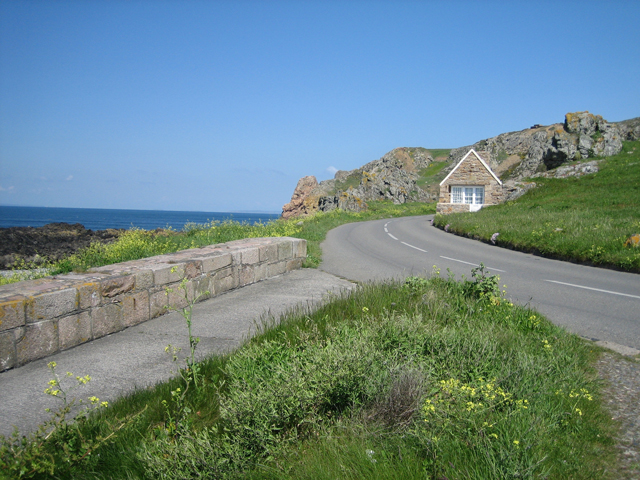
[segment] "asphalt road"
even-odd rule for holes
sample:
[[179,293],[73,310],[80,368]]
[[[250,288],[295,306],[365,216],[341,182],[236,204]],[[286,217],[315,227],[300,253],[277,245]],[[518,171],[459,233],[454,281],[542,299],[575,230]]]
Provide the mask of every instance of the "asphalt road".
[[520,304],[527,304],[544,314],[553,322],[589,339],[605,341],[640,350],[640,275],[568,263],[508,250],[446,233],[430,225],[431,215],[381,220],[343,225],[331,231],[322,245],[324,259],[319,269],[355,281],[368,281],[431,274],[435,264],[445,276],[448,268],[459,278],[463,274],[469,279],[472,268],[483,262],[491,273],[500,275],[501,285],[507,285],[507,297]]

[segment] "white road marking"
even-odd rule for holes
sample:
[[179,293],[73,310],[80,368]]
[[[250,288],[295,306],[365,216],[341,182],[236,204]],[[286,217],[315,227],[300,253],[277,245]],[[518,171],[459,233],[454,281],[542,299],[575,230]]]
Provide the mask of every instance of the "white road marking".
[[400,242],[403,244],[407,246],[415,249],[425,253],[429,253],[427,251],[417,247],[409,244],[405,242]]
[[562,282],[551,280],[544,280],[544,281],[563,285],[590,290],[617,295],[640,299],[640,296],[611,291],[579,285]]
[[[388,236],[397,241],[400,240],[389,232],[387,226],[392,222],[388,222],[384,224],[384,229]],[[405,242],[401,241],[401,243],[407,246],[415,249],[425,253],[429,253],[427,251],[420,248],[412,245]]]
[[[441,258],[465,264],[470,265],[477,267],[480,265],[472,263],[452,258],[443,256],[439,256]],[[507,273],[503,270],[498,269],[492,267],[486,266],[486,268],[492,271]]]

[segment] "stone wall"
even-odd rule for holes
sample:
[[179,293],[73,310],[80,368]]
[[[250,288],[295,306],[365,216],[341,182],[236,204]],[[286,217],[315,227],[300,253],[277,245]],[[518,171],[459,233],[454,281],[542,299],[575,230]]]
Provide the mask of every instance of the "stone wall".
[[306,240],[286,237],[274,238],[246,239],[92,269],[86,273],[76,273],[0,286],[0,372],[9,369],[135,325],[165,313],[169,306],[176,308],[185,306],[186,302],[177,287],[185,279],[189,299],[208,291],[203,299],[299,268],[306,257]]
[[439,214],[461,213],[470,212],[470,205],[468,204],[439,203],[438,203],[436,207],[436,213]]

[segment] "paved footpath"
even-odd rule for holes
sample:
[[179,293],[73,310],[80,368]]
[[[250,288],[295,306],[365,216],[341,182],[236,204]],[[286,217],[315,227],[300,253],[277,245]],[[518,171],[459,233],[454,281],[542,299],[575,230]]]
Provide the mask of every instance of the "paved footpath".
[[[62,375],[69,371],[76,375],[91,375],[92,381],[76,391],[76,396],[85,399],[89,396],[97,396],[102,401],[111,401],[127,393],[156,384],[175,375],[177,368],[165,350],[168,343],[188,351],[188,338],[185,321],[179,313],[173,312],[117,333],[92,341],[0,374],[0,434],[8,436],[16,425],[22,433],[35,430],[38,424],[48,417],[44,408],[55,408],[61,403],[43,392],[52,376],[46,364],[54,360],[57,364],[57,372]],[[335,293],[353,288],[354,284],[316,269],[302,269],[234,290],[197,304],[193,312],[193,335],[200,337],[198,356],[226,352],[234,348],[255,331],[256,326],[270,316],[277,319],[283,313],[299,306],[310,307],[323,300],[329,292]]]

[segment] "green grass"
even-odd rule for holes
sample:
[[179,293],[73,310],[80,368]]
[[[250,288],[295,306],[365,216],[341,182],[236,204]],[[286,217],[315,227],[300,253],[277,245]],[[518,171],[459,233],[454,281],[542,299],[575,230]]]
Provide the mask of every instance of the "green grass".
[[419,178],[417,183],[420,188],[437,184],[442,180],[443,180],[445,175],[442,172],[443,169],[449,165],[449,163],[442,161],[444,162],[433,162],[427,167],[423,169],[419,172]]
[[428,149],[428,150],[431,154],[433,158],[444,157],[448,157],[451,151],[451,149]]
[[363,286],[350,296],[338,296],[314,312],[293,312],[267,327],[232,355],[211,358],[200,364],[205,379],[199,391],[180,378],[122,398],[85,421],[79,429],[85,442],[125,424],[108,443],[71,465],[64,458],[62,446],[81,436],[52,437],[42,446],[40,455],[50,454],[56,462],[55,478],[411,479],[416,478],[458,478],[481,479],[527,478],[582,479],[615,477],[612,420],[603,409],[599,383],[590,365],[598,356],[598,350],[526,308],[515,306],[496,294],[497,279],[489,276],[464,283],[436,276],[430,279],[412,278],[405,282]]
[[[51,275],[67,273],[73,271],[85,271],[91,268],[194,248],[246,238],[288,236],[306,239],[308,243],[308,256],[304,263],[304,267],[317,267],[321,259],[320,245],[329,230],[345,223],[411,215],[423,215],[435,213],[435,204],[413,203],[395,205],[390,202],[368,202],[369,207],[367,211],[358,213],[336,210],[307,217],[261,223],[253,225],[231,221],[213,222],[206,224],[187,224],[181,232],[167,231],[159,234],[155,232],[135,229],[127,231],[113,243],[107,245],[96,243],[63,260],[45,265]],[[26,273],[8,277],[0,277],[0,285],[45,275],[45,273],[35,274]],[[30,268],[26,264],[20,268]]]
[[558,179],[536,178],[537,188],[531,190],[518,200],[484,208],[477,213],[454,214],[436,217],[434,224],[442,229],[449,224],[449,231],[488,242],[494,233],[499,233],[496,245],[555,258],[636,272],[640,272],[640,248],[625,246],[626,240],[632,235],[640,233],[640,142],[625,142],[621,154],[601,160],[600,172],[578,178]]
[[342,180],[336,181],[334,193],[346,191],[350,188],[356,188],[359,186],[362,179],[362,173],[358,171],[352,173],[348,176]]

